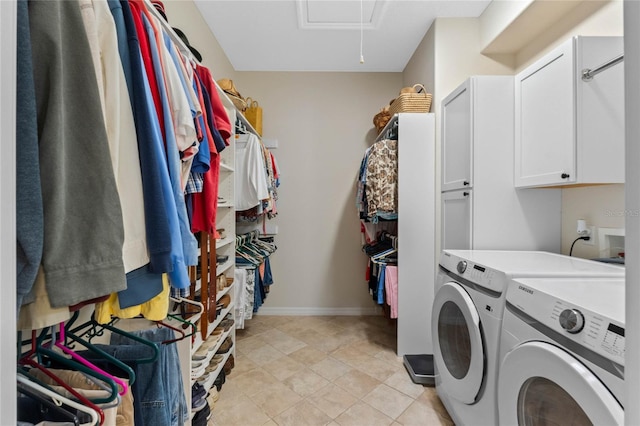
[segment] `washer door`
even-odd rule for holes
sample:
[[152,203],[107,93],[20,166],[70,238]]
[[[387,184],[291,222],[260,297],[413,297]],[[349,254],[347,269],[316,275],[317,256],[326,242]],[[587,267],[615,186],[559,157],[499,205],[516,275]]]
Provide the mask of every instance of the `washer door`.
[[432,333],[434,337],[434,357],[440,380],[439,384],[448,395],[466,404],[474,404],[483,384],[485,373],[485,346],[482,335],[479,315],[471,298],[464,288],[460,284],[453,282],[447,282],[437,291],[434,301],[432,316]]
[[555,424],[578,425],[622,425],[624,420],[624,412],[622,407],[610,392],[586,366],[566,351],[556,346],[542,342],[528,342],[516,347],[506,355],[500,368],[498,394],[500,424],[511,425],[544,425]]

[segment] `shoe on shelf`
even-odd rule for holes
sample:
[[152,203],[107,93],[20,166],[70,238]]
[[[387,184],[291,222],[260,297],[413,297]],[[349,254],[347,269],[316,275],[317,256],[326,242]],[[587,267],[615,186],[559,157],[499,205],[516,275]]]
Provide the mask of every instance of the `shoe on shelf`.
[[195,415],[191,422],[191,426],[207,426],[209,418],[211,417],[211,410],[208,404],[205,399],[205,406],[199,411]]
[[218,302],[218,304],[221,304],[223,309],[226,309],[229,305],[231,302],[231,297],[227,294],[223,295]]
[[221,321],[220,326],[223,327],[224,331],[226,332],[230,330],[231,328],[235,323],[233,319],[225,318],[225,319]]
[[231,354],[225,363],[223,367],[223,371],[225,372],[225,375],[229,375],[231,371],[234,367],[234,359],[233,354]]
[[218,355],[217,353],[211,360],[209,364],[205,369],[206,372],[212,372],[216,370],[223,359],[223,355]]
[[224,371],[225,370],[221,370],[218,376],[214,382],[214,385],[219,393],[223,385],[226,381],[226,377]]
[[218,354],[225,354],[231,349],[233,345],[233,341],[228,337],[227,337],[218,350]]

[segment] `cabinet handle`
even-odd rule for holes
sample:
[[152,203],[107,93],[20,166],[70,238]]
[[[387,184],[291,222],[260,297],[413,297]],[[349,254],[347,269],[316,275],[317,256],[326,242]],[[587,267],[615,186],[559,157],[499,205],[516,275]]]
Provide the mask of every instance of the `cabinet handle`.
[[463,191],[463,196],[469,196],[470,193],[465,191],[464,193]]
[[467,181],[463,181],[463,185],[466,186],[470,185],[469,184],[469,182]]
[[566,179],[570,177],[570,175],[566,173],[562,173],[561,176],[562,179]]

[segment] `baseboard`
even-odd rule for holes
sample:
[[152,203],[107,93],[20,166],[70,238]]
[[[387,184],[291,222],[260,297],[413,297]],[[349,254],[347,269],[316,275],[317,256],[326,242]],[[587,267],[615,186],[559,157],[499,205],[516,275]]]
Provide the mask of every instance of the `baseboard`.
[[281,316],[362,316],[381,315],[381,309],[377,307],[357,307],[335,308],[309,307],[266,307],[264,306],[259,309],[258,313],[253,315],[276,316]]

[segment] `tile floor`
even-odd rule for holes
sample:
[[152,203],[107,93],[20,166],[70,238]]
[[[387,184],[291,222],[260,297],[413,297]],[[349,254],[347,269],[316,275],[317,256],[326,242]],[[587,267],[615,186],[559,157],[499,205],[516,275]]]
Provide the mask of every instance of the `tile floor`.
[[237,331],[235,367],[227,377],[209,424],[219,426],[277,425],[284,426],[326,425],[333,426],[418,425],[454,425],[433,388],[413,384],[401,361],[395,354],[395,327],[386,318],[373,316],[356,317],[352,316],[319,317],[259,316],[245,322],[246,329]]

